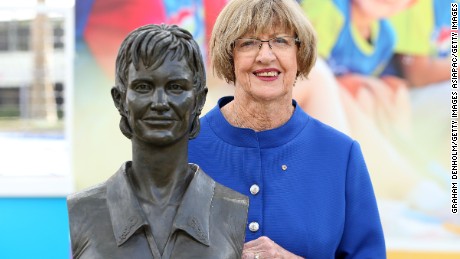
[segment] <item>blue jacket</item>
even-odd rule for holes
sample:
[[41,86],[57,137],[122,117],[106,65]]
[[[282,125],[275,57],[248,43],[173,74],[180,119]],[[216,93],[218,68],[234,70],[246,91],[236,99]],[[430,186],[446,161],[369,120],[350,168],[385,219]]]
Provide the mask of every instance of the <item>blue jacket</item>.
[[261,236],[267,236],[292,253],[311,259],[342,258],[385,258],[385,243],[377,206],[370,178],[358,143],[347,136],[309,116],[293,101],[295,108],[294,114],[288,122],[279,128],[260,132],[234,127],[227,122],[219,109],[232,100],[232,96],[220,99],[218,105],[201,119],[201,130],[199,136],[189,143],[189,161],[197,164],[218,182],[250,197],[246,241],[256,239]]

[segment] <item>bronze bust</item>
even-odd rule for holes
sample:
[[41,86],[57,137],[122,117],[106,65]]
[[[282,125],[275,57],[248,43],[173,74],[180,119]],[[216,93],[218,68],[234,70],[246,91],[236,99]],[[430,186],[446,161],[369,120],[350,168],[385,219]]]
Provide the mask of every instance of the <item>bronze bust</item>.
[[132,161],[125,162],[117,172],[105,182],[72,195],[67,198],[73,258],[241,258],[247,217],[248,203],[247,197],[217,183],[203,172],[198,165],[188,163],[188,141],[199,133],[199,116],[205,102],[207,91],[204,65],[198,45],[189,32],[176,25],[144,25],[131,32],[124,40],[119,50],[116,62],[116,85],[111,90],[112,98],[121,116],[120,127],[123,134],[132,141]]

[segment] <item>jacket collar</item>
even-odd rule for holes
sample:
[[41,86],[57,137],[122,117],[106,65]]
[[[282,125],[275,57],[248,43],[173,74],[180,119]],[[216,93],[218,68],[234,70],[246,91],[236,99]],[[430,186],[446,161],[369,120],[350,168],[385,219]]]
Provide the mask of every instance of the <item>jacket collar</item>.
[[221,111],[221,108],[233,100],[235,98],[229,95],[218,100],[218,105],[208,112],[203,118],[205,118],[204,123],[209,123],[210,127],[217,136],[226,142],[234,146],[254,148],[274,148],[286,144],[296,137],[301,131],[303,131],[310,120],[310,117],[298,106],[296,101],[292,99],[292,104],[294,107],[294,112],[290,119],[285,124],[273,129],[257,132],[251,129],[234,127],[226,120]]
[[[209,223],[211,203],[214,193],[215,182],[208,176],[195,164],[189,164],[189,167],[195,170],[195,174],[184,195],[174,220],[172,232],[178,229],[185,231],[195,239],[205,245],[209,246]],[[120,168],[107,182],[107,203],[113,228],[113,232],[118,246],[123,245],[140,227],[149,225],[140,206],[139,202],[129,183],[127,169],[131,166],[131,162],[126,162]]]

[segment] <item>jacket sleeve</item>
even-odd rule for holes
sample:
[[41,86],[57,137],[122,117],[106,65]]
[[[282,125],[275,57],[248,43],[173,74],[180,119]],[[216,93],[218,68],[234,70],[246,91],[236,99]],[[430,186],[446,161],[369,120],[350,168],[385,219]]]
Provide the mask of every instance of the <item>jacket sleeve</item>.
[[347,170],[345,196],[346,201],[345,216],[345,223],[342,238],[336,253],[336,258],[371,258],[375,259],[382,258],[386,258],[385,242],[376,200],[371,181],[361,150],[359,144],[355,141],[352,145],[350,151]]

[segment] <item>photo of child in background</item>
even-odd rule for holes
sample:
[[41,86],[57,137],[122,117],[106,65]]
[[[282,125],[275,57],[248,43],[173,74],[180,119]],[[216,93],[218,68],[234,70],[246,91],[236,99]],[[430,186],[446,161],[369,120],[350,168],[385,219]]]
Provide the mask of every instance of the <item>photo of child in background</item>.
[[[449,121],[449,85],[442,87],[442,81],[450,77],[450,60],[440,58],[449,53],[450,30],[450,1],[409,0],[405,1],[319,0],[304,0],[299,2],[315,27],[319,40],[319,54],[327,63],[330,73],[323,73],[324,76],[334,75],[349,129],[349,134],[357,139],[362,144],[365,155],[368,159],[378,196],[383,200],[379,203],[383,211],[384,226],[387,236],[394,237],[410,236],[416,228],[420,237],[429,234],[438,237],[452,237],[456,240],[460,239],[460,221],[449,213],[449,178],[447,161],[449,149],[447,145]],[[425,86],[419,89],[422,84],[435,83],[436,86]],[[427,64],[428,72],[422,70],[422,64]],[[406,182],[406,187],[398,186],[401,182]],[[440,127],[433,130],[434,124]]]
[[[450,3],[459,3],[459,0],[419,0],[414,6],[392,17],[390,21],[396,33],[397,39],[394,57],[385,72],[405,79],[409,84],[412,105],[413,119],[415,138],[428,140],[425,143],[430,151],[429,155],[435,157],[443,163],[448,165],[449,147],[448,139],[442,141],[440,140],[450,132],[450,109],[448,100],[450,95],[450,62],[451,30],[450,26],[451,20],[449,9]],[[428,129],[427,125],[439,125],[434,129]]]
[[301,4],[307,16],[311,18],[319,37],[319,53],[326,61],[342,87],[348,90],[369,117],[373,119],[384,134],[390,136],[394,135],[408,137],[410,136],[410,107],[407,86],[404,81],[392,76],[382,76],[382,72],[391,59],[396,42],[396,38],[392,26],[386,18],[408,7],[417,0],[390,1],[364,0],[336,0],[332,1],[304,0]]

